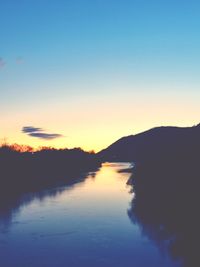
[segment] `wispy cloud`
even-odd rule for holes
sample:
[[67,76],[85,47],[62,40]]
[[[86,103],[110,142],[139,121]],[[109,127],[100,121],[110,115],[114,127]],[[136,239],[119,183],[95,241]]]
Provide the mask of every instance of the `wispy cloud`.
[[3,69],[5,67],[6,63],[2,57],[0,57],[0,69]]
[[62,137],[64,137],[60,134],[52,134],[46,133],[36,132],[34,133],[29,133],[29,136],[38,138],[43,139],[50,140]]
[[30,126],[25,126],[22,128],[22,132],[26,134],[31,137],[37,138],[45,140],[51,140],[63,137],[63,135],[62,134],[52,133],[48,133],[44,132],[45,130],[43,128]]
[[16,64],[20,65],[24,63],[24,58],[20,56],[16,58]]
[[42,128],[30,126],[26,126],[22,128],[22,132],[24,133],[28,133],[44,131]]
[[[15,59],[15,63],[18,65],[24,64],[24,58],[20,56]],[[1,58],[0,56],[0,69],[3,69],[7,64],[7,63],[2,56]]]

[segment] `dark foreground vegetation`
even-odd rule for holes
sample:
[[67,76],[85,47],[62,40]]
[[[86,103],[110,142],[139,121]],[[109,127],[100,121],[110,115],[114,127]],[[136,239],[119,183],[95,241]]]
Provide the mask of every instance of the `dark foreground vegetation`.
[[59,150],[47,148],[35,152],[29,151],[21,152],[16,150],[9,146],[5,145],[0,148],[0,202],[4,199],[25,193],[32,192],[54,186],[72,183],[86,172],[93,171],[100,167],[100,162],[94,153],[85,152],[79,148],[71,149],[65,149]]
[[166,144],[153,147],[155,151],[151,151],[151,157],[147,158],[140,157],[129,183],[133,185],[133,189],[135,196],[132,202],[131,207],[128,212],[129,216],[134,223],[139,223],[144,234],[154,241],[162,249],[166,248],[172,258],[181,262],[181,266],[188,267],[196,267],[200,266],[199,248],[200,228],[200,125],[181,131],[183,133],[176,136],[175,141],[170,144],[169,139],[166,139]]

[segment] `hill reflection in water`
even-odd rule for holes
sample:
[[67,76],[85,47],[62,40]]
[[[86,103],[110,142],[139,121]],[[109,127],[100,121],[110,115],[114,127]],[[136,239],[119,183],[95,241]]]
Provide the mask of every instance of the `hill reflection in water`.
[[199,242],[200,232],[199,227],[200,223],[199,208],[200,199],[199,192],[199,188],[198,169],[194,168],[194,163],[191,163],[192,169],[187,164],[187,169],[184,167],[184,161],[180,162],[180,166],[171,166],[164,163],[158,160],[156,166],[153,164],[145,164],[138,167],[133,175],[131,179],[133,183],[133,191],[135,192],[135,196],[131,203],[131,207],[128,211],[128,214],[132,222],[140,225],[142,233],[155,243],[161,250],[168,251],[172,259],[181,262],[181,267],[200,267],[199,246]]

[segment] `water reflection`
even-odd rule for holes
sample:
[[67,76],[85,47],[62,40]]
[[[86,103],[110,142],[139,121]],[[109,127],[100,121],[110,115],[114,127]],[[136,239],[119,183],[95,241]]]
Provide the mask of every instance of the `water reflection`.
[[59,187],[53,188],[49,188],[49,189],[36,192],[29,193],[23,194],[12,194],[12,196],[9,194],[5,194],[1,193],[0,196],[0,227],[3,227],[4,230],[9,228],[9,227],[12,223],[12,221],[15,216],[20,210],[21,208],[26,206],[36,200],[42,203],[44,201],[48,198],[55,198],[57,197],[64,192],[71,190],[78,184],[84,183],[85,179],[89,176],[90,177],[95,178],[96,174],[96,172],[92,172],[88,174],[83,174],[77,179],[73,181],[69,182],[64,186],[64,185]]
[[29,194],[22,197],[14,199],[5,205],[2,204],[0,210],[0,220],[1,224],[0,233],[0,265],[4,267],[19,267],[23,266],[36,267],[72,266],[79,267],[89,266],[100,267],[130,267],[134,266],[139,267],[173,267],[178,266],[167,257],[162,255],[154,244],[143,235],[141,234],[139,225],[131,223],[127,214],[127,208],[133,194],[129,194],[130,188],[125,184],[131,174],[127,172],[123,173],[119,170],[130,168],[130,163],[115,163],[113,164],[105,164],[99,171],[89,174],[83,181],[82,177],[80,182],[67,187],[57,188],[53,190],[48,190],[38,193]]
[[[163,253],[168,253],[172,259],[180,263],[181,267],[200,267],[199,248],[199,240],[200,232],[199,227],[200,223],[199,212],[199,193],[197,188],[186,183],[185,177],[181,174],[177,172],[175,168],[169,170],[172,172],[165,171],[165,173],[157,172],[151,166],[148,170],[144,168],[136,172],[136,176],[133,177],[134,190],[136,194],[131,203],[131,206],[128,212],[129,217],[133,223],[139,225],[144,236],[146,236],[156,244]],[[190,183],[194,180],[191,176]],[[162,171],[164,168],[160,168]]]

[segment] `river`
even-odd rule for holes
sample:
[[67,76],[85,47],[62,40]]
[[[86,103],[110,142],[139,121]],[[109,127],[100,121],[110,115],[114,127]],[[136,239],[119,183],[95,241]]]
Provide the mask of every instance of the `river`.
[[172,262],[166,253],[150,240],[142,233],[140,225],[132,223],[127,213],[133,196],[130,192],[131,188],[126,183],[131,173],[119,172],[119,170],[128,168],[130,163],[108,163],[103,165],[97,172],[88,174],[86,178],[72,185],[48,190],[34,194],[26,195],[19,200],[14,200],[3,208],[1,204],[0,217],[0,266],[5,267],[58,267],[62,266],[77,267],[113,267],[174,267],[179,265]]

